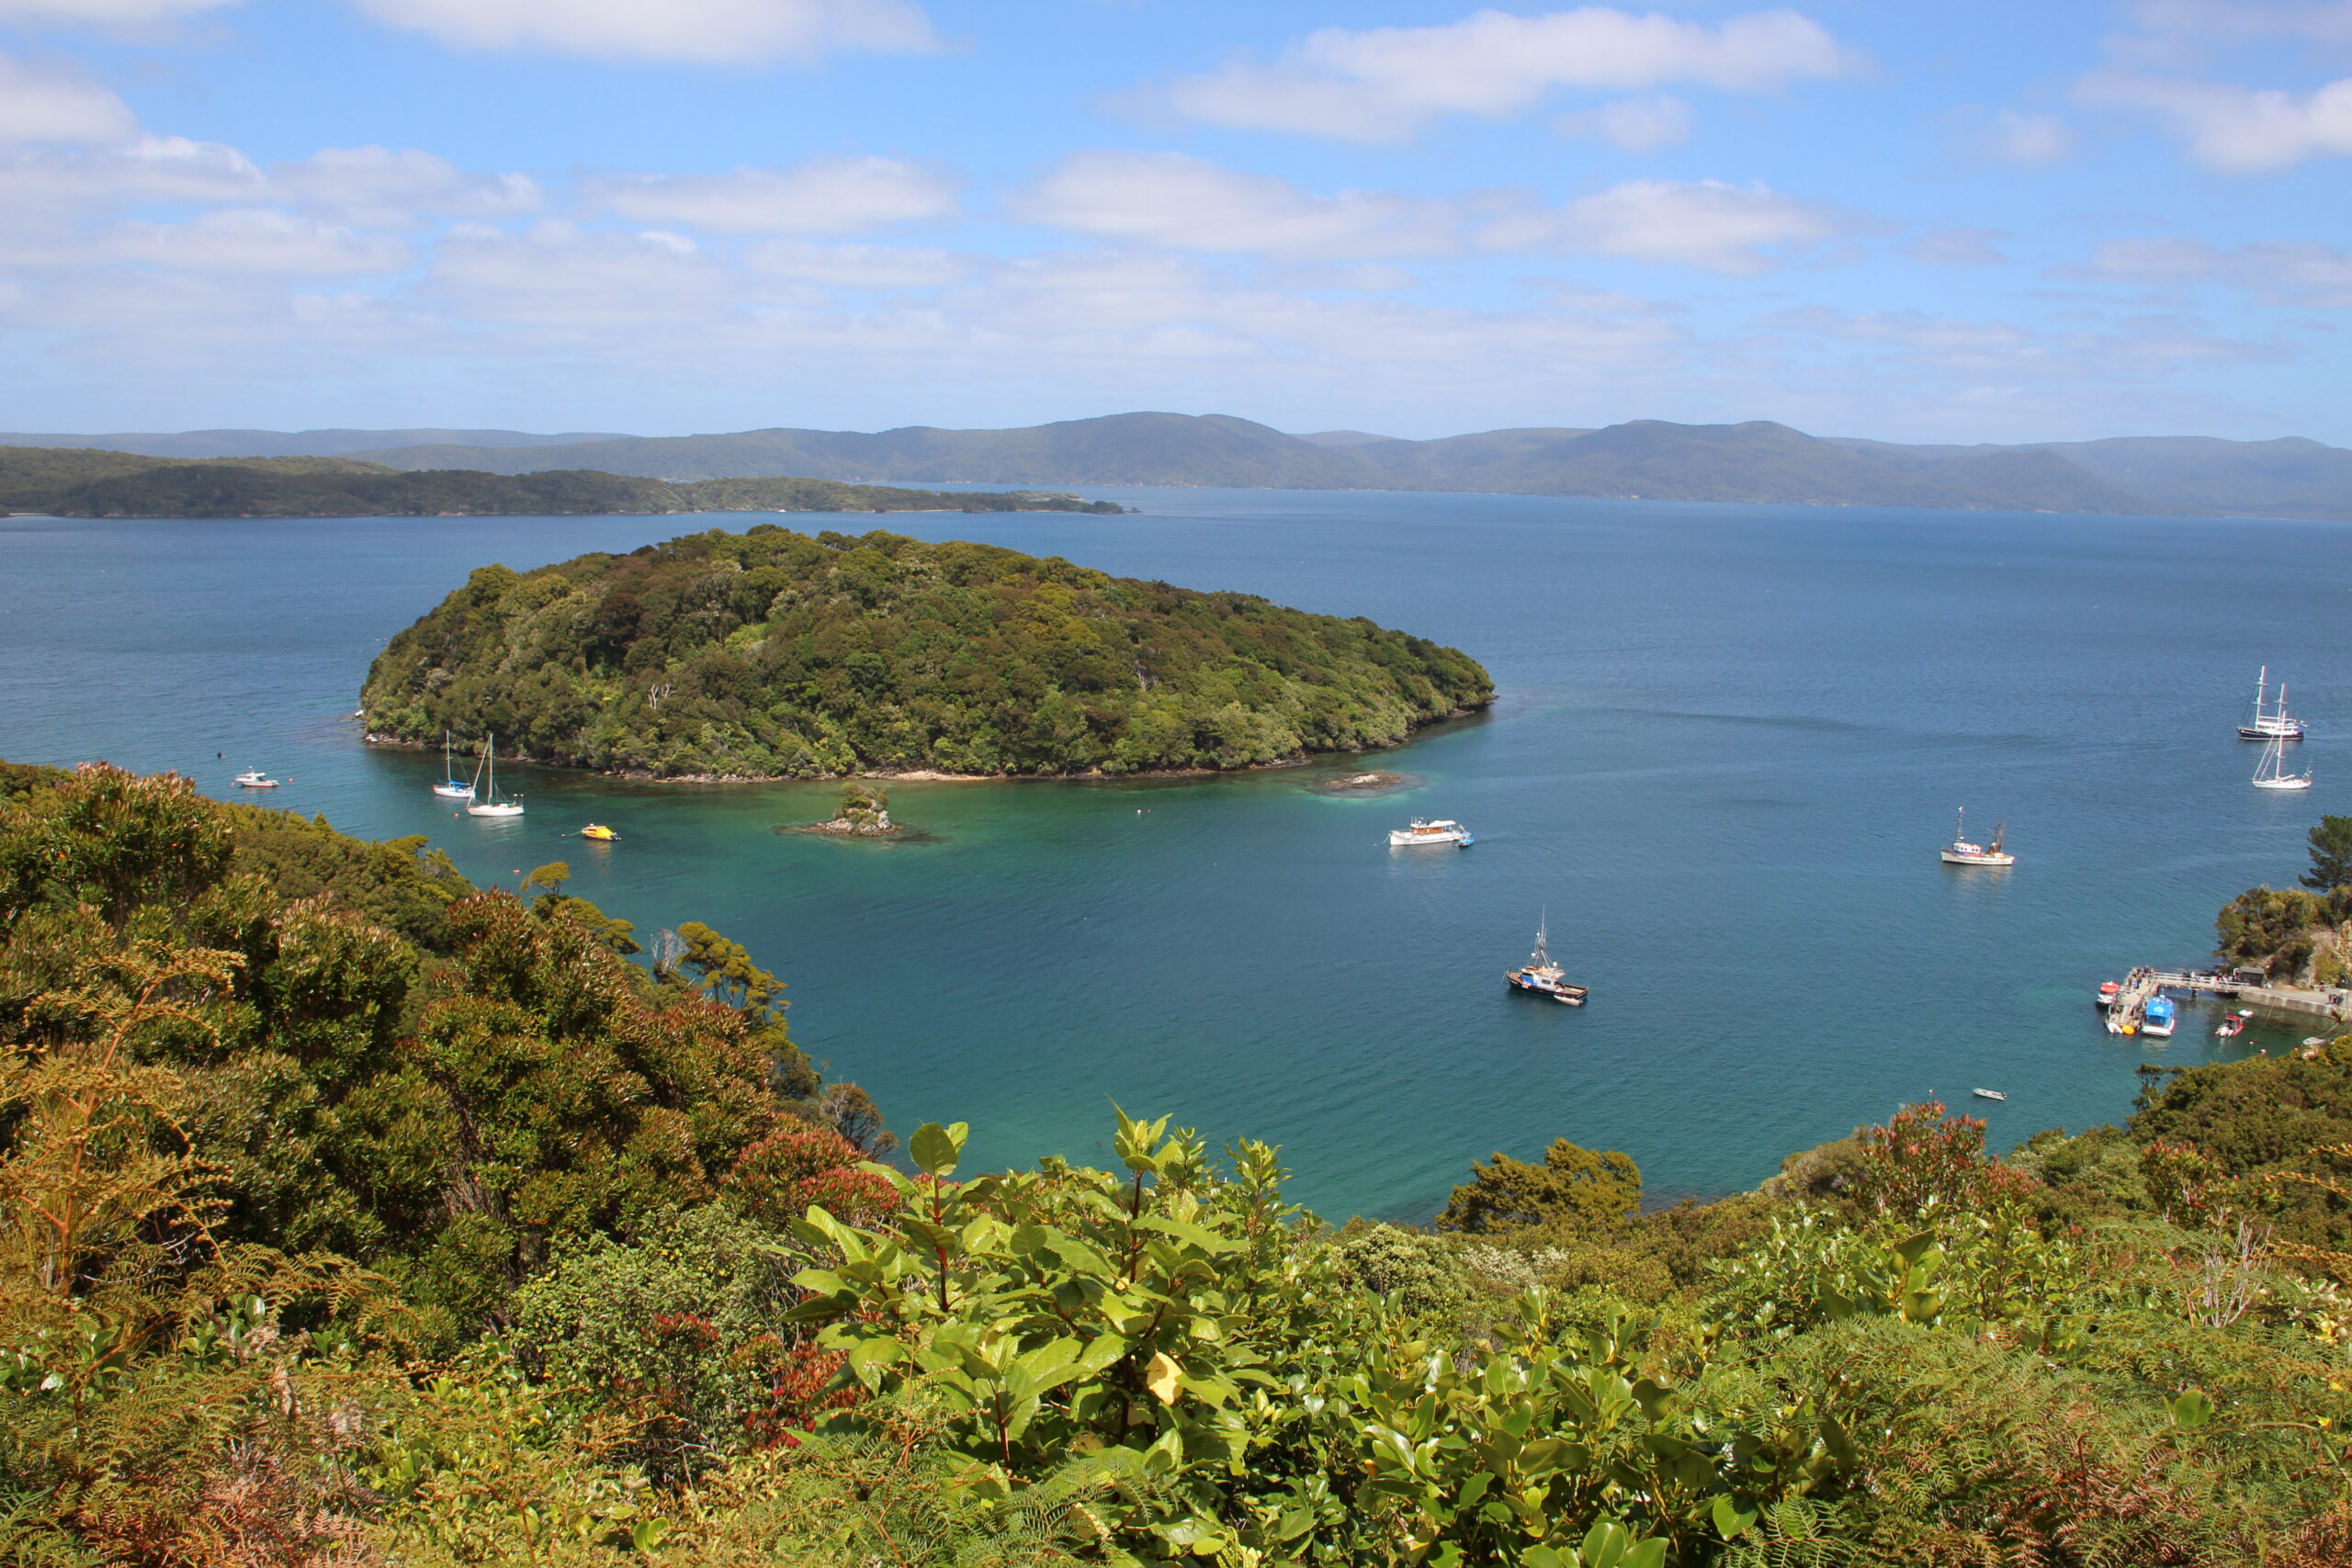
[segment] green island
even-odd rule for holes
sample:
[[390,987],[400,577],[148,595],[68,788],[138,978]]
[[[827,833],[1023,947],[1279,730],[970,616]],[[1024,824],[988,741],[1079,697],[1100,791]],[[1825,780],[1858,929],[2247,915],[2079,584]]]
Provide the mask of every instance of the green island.
[[494,736],[501,751],[550,763],[659,778],[786,778],[925,770],[961,775],[1071,774],[1243,768],[1394,744],[1422,725],[1485,707],[1494,697],[1486,670],[1462,652],[1355,618],[1307,614],[1240,593],[1193,592],[969,542],[931,544],[886,533],[805,535],[764,524],[741,534],[705,531],[624,555],[593,554],[526,573],[488,566],[387,646],[370,669],[360,701],[370,738],[421,746]]
[[178,518],[683,513],[744,511],[872,513],[930,511],[977,513],[1042,511],[1119,514],[1127,508],[1053,491],[950,492],[791,477],[727,478],[681,483],[579,468],[512,475],[461,469],[402,470],[366,461],[332,457],[167,459],[99,449],[0,446],[0,508],[62,516],[99,518]]
[[1319,1221],[1285,1199],[1280,1151],[1115,1112],[1111,1166],[968,1170],[963,1124],[920,1126],[900,1153],[863,1090],[823,1081],[789,1040],[781,981],[724,935],[692,922],[647,939],[565,891],[560,864],[507,889],[473,887],[420,839],[360,842],[311,818],[206,800],[183,778],[0,766],[0,1556],[66,1568],[556,1564],[562,1568],[996,1568],[1162,1563],[1673,1568],[1873,1564],[2341,1568],[2352,1539],[2352,1036],[2289,1057],[2146,1070],[2129,1122],[1988,1151],[1983,1123],[1927,1103],[1792,1157],[1756,1191],[1647,1210],[1632,1159],[1570,1145],[1476,1163],[1431,1227]]

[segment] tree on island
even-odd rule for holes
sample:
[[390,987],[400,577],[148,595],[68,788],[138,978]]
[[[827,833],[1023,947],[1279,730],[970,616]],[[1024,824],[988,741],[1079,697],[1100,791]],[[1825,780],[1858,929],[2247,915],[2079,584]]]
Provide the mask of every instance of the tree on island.
[[888,796],[884,790],[852,779],[843,784],[836,821],[853,831],[875,833],[888,832],[892,827],[888,809]]

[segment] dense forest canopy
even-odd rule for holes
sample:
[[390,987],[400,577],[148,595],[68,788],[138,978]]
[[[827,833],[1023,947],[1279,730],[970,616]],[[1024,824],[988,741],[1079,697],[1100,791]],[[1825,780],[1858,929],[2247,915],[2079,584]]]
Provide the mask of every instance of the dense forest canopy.
[[745,477],[682,483],[577,468],[509,475],[466,469],[403,470],[350,458],[302,457],[171,460],[96,449],[0,446],[0,507],[76,517],[254,517],[657,513],[742,511],[880,513],[905,511],[1124,513],[1120,505],[1047,491],[947,492],[788,477]]
[[1312,753],[1394,744],[1419,726],[1490,703],[1487,673],[1464,654],[1369,622],[1295,611],[1247,594],[1191,592],[973,543],[930,544],[882,532],[808,536],[763,524],[742,535],[708,531],[622,556],[594,554],[525,574],[488,566],[387,647],[371,669],[361,701],[371,735],[419,744],[496,735],[501,750],[555,763],[653,775],[804,776],[925,768],[982,775],[1249,767]]
[[1334,1232],[1285,1200],[1279,1151],[1115,1113],[1110,1168],[962,1169],[963,1125],[924,1124],[891,1166],[869,1101],[819,1084],[783,1029],[780,982],[739,944],[689,921],[649,968],[627,925],[563,893],[560,863],[510,891],[473,889],[422,841],[358,842],[311,818],[206,801],[183,779],[0,766],[0,1560],[67,1568],[435,1568],[529,1562],[566,1568],[1003,1568],[1193,1563],[1401,1568],[2343,1568],[2352,1541],[2352,1038],[2296,1059],[2154,1070],[2132,1122],[1988,1152],[1982,1122],[1923,1104],[1798,1156],[1754,1193],[1643,1212],[1634,1161],[1567,1144],[1476,1165],[1434,1231],[1355,1221]]

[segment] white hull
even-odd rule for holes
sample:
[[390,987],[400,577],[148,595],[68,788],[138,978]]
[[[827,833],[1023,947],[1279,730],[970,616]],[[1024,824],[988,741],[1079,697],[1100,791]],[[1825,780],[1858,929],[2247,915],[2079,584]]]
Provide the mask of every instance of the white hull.
[[2006,1101],[2007,1096],[2006,1092],[1981,1089],[1972,1090],[1974,1097],[1995,1101]]
[[1423,845],[1447,845],[1466,846],[1475,841],[1470,832],[1459,824],[1449,820],[1424,822],[1417,820],[1408,829],[1390,830],[1388,840],[1392,847],[1405,847]]
[[1939,852],[1944,863],[1962,865],[2002,867],[2014,865],[2017,857],[2009,853],[1965,852],[1946,849]]
[[2312,787],[2312,779],[2308,777],[2287,776],[2271,779],[2257,779],[2254,781],[2255,787],[2270,790],[2290,791],[2306,790]]
[[2141,1034],[2160,1038],[2169,1038],[2176,1032],[2177,1023],[2172,1021],[2159,1023],[2143,1021],[2140,1030]]
[[470,784],[451,784],[433,785],[433,793],[441,797],[466,800],[473,799],[474,790]]
[[525,811],[524,806],[518,803],[477,803],[467,806],[465,809],[468,815],[489,818],[520,817]]

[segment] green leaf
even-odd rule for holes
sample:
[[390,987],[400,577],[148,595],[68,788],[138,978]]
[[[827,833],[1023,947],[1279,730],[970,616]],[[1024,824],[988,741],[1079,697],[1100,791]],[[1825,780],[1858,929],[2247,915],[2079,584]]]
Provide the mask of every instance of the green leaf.
[[1619,1568],[1664,1568],[1668,1542],[1661,1539],[1651,1538],[1644,1540],[1631,1548],[1621,1561]]
[[1628,1532],[1621,1526],[1611,1521],[1599,1520],[1591,1527],[1579,1550],[1579,1561],[1584,1568],[1617,1568],[1630,1542]]
[[2190,1388],[2169,1404],[2168,1408],[2175,1425],[2185,1430],[2199,1429],[2209,1424],[2217,1410],[2213,1401],[2199,1389]]
[[928,1122],[915,1131],[908,1145],[910,1155],[921,1170],[936,1179],[953,1175],[968,1135],[968,1125],[963,1122],[945,1126]]
[[1218,1236],[1194,1224],[1165,1216],[1148,1216],[1139,1222],[1137,1228],[1158,1233],[1189,1244],[1213,1255],[1230,1253],[1238,1248],[1238,1243]]
[[1718,1532],[1726,1542],[1751,1528],[1757,1517],[1756,1510],[1743,1510],[1730,1495],[1724,1494],[1714,1497],[1712,1508],[1713,1520]]

